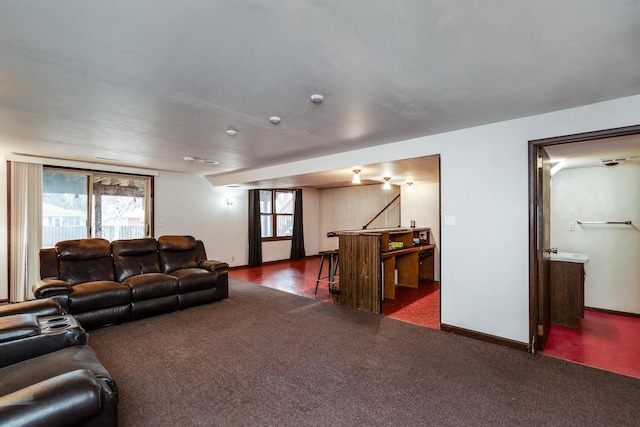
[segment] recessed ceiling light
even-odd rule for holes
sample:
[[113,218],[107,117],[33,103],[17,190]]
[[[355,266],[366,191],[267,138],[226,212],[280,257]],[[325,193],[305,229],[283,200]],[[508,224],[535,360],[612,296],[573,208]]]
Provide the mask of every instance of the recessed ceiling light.
[[210,165],[216,165],[220,163],[220,162],[215,160],[209,159],[198,159],[197,161],[200,163]]
[[271,123],[276,124],[278,124],[281,120],[281,118],[277,116],[271,116],[269,119]]
[[203,159],[197,158],[190,156],[185,156],[183,161],[192,162],[197,162],[202,164],[211,165],[216,165],[220,163],[220,162],[215,160],[209,159]]
[[322,103],[324,99],[323,95],[319,94],[312,94],[310,98],[313,103],[318,104]]
[[235,136],[237,134],[237,130],[235,126],[228,126],[226,132],[229,136]]

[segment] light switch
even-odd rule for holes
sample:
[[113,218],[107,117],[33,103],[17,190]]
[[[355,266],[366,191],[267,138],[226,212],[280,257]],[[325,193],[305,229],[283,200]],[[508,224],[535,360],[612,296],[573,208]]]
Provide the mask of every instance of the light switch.
[[456,226],[456,217],[454,216],[445,216],[444,219],[444,225],[449,227],[453,227]]
[[570,221],[569,224],[569,231],[575,231],[576,227],[576,222],[574,221]]

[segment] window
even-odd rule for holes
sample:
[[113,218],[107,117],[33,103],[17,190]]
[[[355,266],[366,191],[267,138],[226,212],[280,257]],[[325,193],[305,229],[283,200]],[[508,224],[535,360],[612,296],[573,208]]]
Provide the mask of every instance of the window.
[[152,211],[151,193],[152,177],[46,168],[43,172],[43,220],[42,225],[43,247],[53,247],[57,241],[90,237],[98,237],[110,240],[140,238],[152,235],[151,224]]
[[294,196],[294,191],[290,190],[260,190],[261,235],[263,240],[283,240],[292,238],[293,230]]

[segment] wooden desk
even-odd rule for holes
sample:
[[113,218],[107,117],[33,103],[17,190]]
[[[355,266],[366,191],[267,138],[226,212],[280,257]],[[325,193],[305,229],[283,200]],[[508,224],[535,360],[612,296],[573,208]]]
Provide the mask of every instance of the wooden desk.
[[[396,271],[398,278],[398,285],[418,288],[420,278],[428,275],[433,276],[433,249],[435,245],[429,244],[430,228],[395,228],[383,229],[347,231],[335,232],[339,236],[340,278],[340,295],[336,298],[338,304],[381,314],[383,298],[395,299]],[[403,248],[389,249],[393,242],[398,246]]]
[[[396,278],[396,269],[398,273],[397,282],[397,286],[404,286],[418,289],[420,277],[420,253],[434,248],[436,245],[419,245],[401,249],[391,250],[382,253],[384,299],[395,299]],[[433,265],[433,258],[431,258],[431,265]]]

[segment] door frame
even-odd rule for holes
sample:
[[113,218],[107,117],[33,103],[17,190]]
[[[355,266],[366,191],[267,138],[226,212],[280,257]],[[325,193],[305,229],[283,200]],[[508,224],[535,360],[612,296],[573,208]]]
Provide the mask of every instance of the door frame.
[[[548,146],[630,135],[640,134],[640,124],[629,126],[548,138],[533,140],[529,141],[528,151],[529,205],[529,341],[528,345],[529,351],[533,353],[537,350],[536,346],[540,339],[538,328],[540,320],[540,295],[542,283],[538,274],[538,265],[539,253],[545,249],[537,246],[537,239],[538,233],[537,208],[538,192],[543,190],[538,186],[537,174],[538,168],[537,154],[539,148],[543,148]],[[543,304],[549,301],[542,301]],[[550,297],[546,293],[546,298]]]

